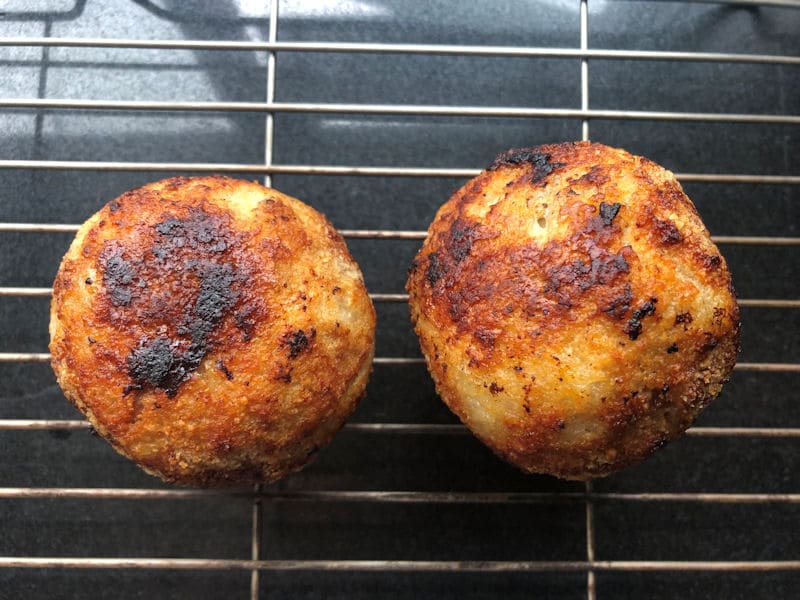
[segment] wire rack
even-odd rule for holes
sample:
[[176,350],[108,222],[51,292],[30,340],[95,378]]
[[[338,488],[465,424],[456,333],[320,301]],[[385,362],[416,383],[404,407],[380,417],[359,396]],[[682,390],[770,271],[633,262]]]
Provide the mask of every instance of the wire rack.
[[[240,577],[249,576],[249,595],[326,595],[313,586],[365,598],[378,589],[370,574],[423,595],[455,590],[467,597],[484,582],[496,593],[520,592],[540,580],[544,594],[571,596],[579,586],[581,595],[589,599],[653,591],[652,585],[668,585],[669,577],[682,582],[701,582],[701,593],[714,593],[717,575],[736,583],[739,572],[773,592],[800,591],[800,549],[796,541],[799,498],[797,462],[786,458],[799,453],[800,417],[796,404],[800,370],[793,338],[800,298],[773,297],[782,290],[796,290],[799,237],[795,237],[800,166],[795,156],[786,161],[787,170],[770,173],[745,168],[727,172],[678,172],[677,177],[686,186],[727,186],[733,195],[747,195],[767,204],[760,196],[779,189],[789,203],[788,221],[775,228],[781,235],[752,235],[746,219],[730,221],[735,228],[713,238],[734,256],[734,280],[742,275],[735,268],[758,269],[777,256],[789,283],[781,286],[768,278],[763,287],[749,286],[762,294],[740,298],[747,329],[750,314],[767,315],[756,322],[779,323],[779,334],[767,341],[783,351],[767,355],[747,353],[736,366],[732,386],[740,385],[749,393],[762,393],[766,405],[774,392],[789,397],[782,414],[762,419],[728,419],[736,425],[709,424],[691,428],[676,457],[654,467],[673,470],[665,479],[690,481],[668,492],[657,491],[662,474],[651,472],[639,486],[634,475],[620,483],[564,484],[544,478],[523,478],[485,456],[461,425],[437,412],[429,422],[412,418],[389,421],[384,416],[398,414],[387,408],[356,416],[340,435],[354,440],[355,450],[328,450],[333,457],[321,467],[320,476],[303,479],[304,473],[272,487],[226,492],[165,488],[153,480],[130,477],[131,485],[110,485],[120,479],[99,475],[87,486],[13,485],[14,476],[0,489],[0,517],[10,502],[15,503],[1,520],[30,519],[27,536],[36,537],[37,519],[18,507],[45,500],[56,513],[61,502],[119,502],[134,523],[154,504],[169,502],[172,507],[211,500],[212,513],[221,502],[231,502],[246,516],[236,522],[246,529],[250,547],[230,557],[186,556],[157,548],[155,557],[143,546],[132,556],[33,554],[14,553],[13,541],[5,544],[7,556],[0,556],[0,574],[6,582],[28,573],[109,571],[121,575],[119,586],[137,585],[136,572],[163,574],[181,572],[233,573],[239,583],[230,588],[246,596]],[[14,119],[33,114],[39,123],[44,114],[75,111],[92,115],[144,113],[161,115],[250,113],[263,117],[263,161],[254,162],[192,162],[100,160],[58,160],[50,157],[21,159],[7,155],[0,159],[0,172],[187,173],[227,173],[263,177],[266,184],[283,175],[289,184],[325,177],[346,181],[413,178],[417,181],[452,180],[455,185],[480,171],[474,168],[402,166],[402,161],[382,165],[295,163],[275,162],[275,136],[280,115],[323,116],[408,120],[423,119],[528,119],[578,125],[579,137],[590,140],[596,123],[624,125],[629,133],[671,124],[697,124],[703,127],[780,127],[790,148],[800,121],[797,104],[800,69],[800,56],[777,54],[595,48],[590,46],[590,13],[588,0],[569,2],[577,19],[579,36],[574,47],[546,47],[535,44],[505,46],[470,44],[313,41],[278,41],[284,3],[271,0],[265,18],[252,20],[259,27],[266,23],[266,40],[140,39],[50,36],[54,15],[41,19],[48,23],[44,37],[0,37],[0,48],[25,47],[41,53],[43,72],[51,50],[64,48],[213,53],[258,53],[265,57],[266,96],[263,101],[194,101],[76,98],[57,98],[25,96],[0,98],[0,110]],[[388,57],[443,57],[505,60],[572,61],[579,65],[579,106],[568,108],[522,106],[398,103],[275,101],[278,60],[293,53],[321,61],[328,56],[360,55],[380,62]],[[589,96],[594,63],[645,64],[656,71],[670,64],[674,70],[696,65],[717,65],[721,73],[743,64],[751,68],[784,68],[791,96],[776,112],[692,111],[679,104],[668,110],[593,109]],[[409,552],[373,544],[352,552],[330,539],[338,530],[320,532],[318,544],[330,543],[331,551],[302,550],[296,538],[315,535],[320,524],[317,512],[329,520],[341,519],[346,529],[366,526],[396,533],[409,526],[443,532],[438,522],[470,531],[471,519],[489,515],[499,530],[517,541],[511,519],[521,519],[524,539],[531,545],[552,543],[554,537],[572,537],[571,551],[532,559],[499,550],[489,530],[477,528],[462,556],[457,549],[431,547],[424,535],[417,544],[408,538]],[[773,538],[764,552],[731,551],[728,559],[698,557],[677,548],[670,558],[649,559],[635,553],[642,545],[625,547],[633,558],[618,559],[598,532],[595,513],[599,510],[609,536],[622,537],[628,513],[634,530],[665,532],[673,518],[691,528],[704,517],[722,523],[754,519]],[[762,465],[776,477],[741,483],[748,473],[704,481],[692,472],[697,451],[724,448],[715,460],[739,461],[739,454],[766,445],[763,455],[776,462]],[[400,390],[395,397],[410,400],[418,394],[433,402],[429,384],[416,393],[425,365],[417,352],[400,357],[379,352],[373,376]],[[397,480],[413,484],[394,488],[391,478],[374,482],[343,473],[360,469],[358,458],[383,443],[395,443],[401,450],[385,451],[387,463],[410,447],[419,448],[401,469],[432,472],[425,479],[399,474]],[[384,252],[396,272],[405,272],[406,256],[393,257],[393,244],[402,243],[412,250],[426,234],[420,229],[376,228],[340,228],[349,244],[368,243],[366,254]],[[52,444],[72,443],[67,433],[90,429],[80,418],[21,418],[0,418],[0,436],[33,435],[37,431],[49,431]],[[25,320],[26,312],[38,310],[30,303],[50,296],[51,288],[22,285],[0,287],[4,320]],[[40,222],[1,222],[0,233],[10,243],[25,243],[25,236],[52,236],[75,233],[79,224],[54,222],[44,213]],[[408,297],[397,290],[371,293],[382,318],[395,318],[395,328],[409,333],[402,308]],[[0,363],[19,366],[24,378],[26,365],[49,362],[49,355],[41,351],[21,351],[6,345]],[[469,488],[470,474],[450,487],[437,485],[440,469],[475,468],[476,488]],[[777,11],[799,23],[797,2],[763,2],[758,5]],[[555,530],[538,521],[528,524],[521,515],[542,511],[554,518]],[[96,442],[100,458],[117,468],[113,452]],[[725,10],[759,11],[750,3],[726,2]],[[288,581],[309,581],[310,588],[282,587]],[[80,14],[86,2],[79,2],[65,14]],[[37,456],[18,468],[37,469]],[[454,512],[465,520],[453,522],[442,516]],[[443,462],[424,455],[428,452],[450,457]],[[665,522],[646,525],[655,513]],[[155,10],[170,13],[146,1],[140,4]],[[408,348],[402,344],[385,343],[384,348]],[[728,468],[712,462],[707,471]],[[370,394],[364,404],[381,402]],[[32,480],[47,481],[47,467],[41,476]],[[747,542],[745,532],[733,543]],[[763,259],[764,248],[775,251]],[[780,537],[781,529],[795,532]],[[464,542],[467,532],[454,537]],[[434,201],[426,214],[431,218]],[[7,277],[16,281],[13,269]]]

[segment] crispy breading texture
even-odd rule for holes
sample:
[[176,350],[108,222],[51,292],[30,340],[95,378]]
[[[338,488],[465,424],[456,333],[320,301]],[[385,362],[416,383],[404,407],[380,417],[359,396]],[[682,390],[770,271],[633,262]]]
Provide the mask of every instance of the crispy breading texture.
[[605,475],[641,460],[685,431],[722,387],[734,365],[739,347],[739,311],[726,262],[673,174],[647,159],[596,143],[578,142],[511,150],[499,156],[489,168],[463,186],[440,208],[408,275],[411,316],[438,393],[454,413],[495,453],[526,471],[580,480]]
[[62,262],[54,283],[50,325],[52,365],[64,393],[88,418],[95,429],[119,451],[148,471],[170,482],[205,487],[273,481],[305,466],[345,423],[364,393],[374,351],[375,313],[358,268],[342,238],[322,215],[298,200],[257,184],[219,176],[167,179],[128,192],[105,205],[81,227]]

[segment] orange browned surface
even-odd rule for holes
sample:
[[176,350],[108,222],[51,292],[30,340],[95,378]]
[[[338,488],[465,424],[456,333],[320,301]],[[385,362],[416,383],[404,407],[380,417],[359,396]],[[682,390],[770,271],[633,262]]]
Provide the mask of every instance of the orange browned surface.
[[410,270],[408,284],[412,319],[439,395],[470,429],[497,454],[526,471],[579,480],[604,475],[637,462],[682,433],[720,391],[735,363],[739,341],[739,312],[727,266],[695,209],[671,173],[645,158],[599,144],[580,142],[511,150],[499,156],[489,168],[461,188],[440,209]]
[[199,486],[220,486],[275,480],[303,467],[338,431],[363,396],[373,357],[375,315],[359,270],[341,237],[323,216],[300,201],[254,183],[216,176],[168,179],[133,190],[107,204],[82,226],[60,266],[54,285],[50,327],[52,364],[65,395],[87,416],[95,429],[123,454],[166,481]]

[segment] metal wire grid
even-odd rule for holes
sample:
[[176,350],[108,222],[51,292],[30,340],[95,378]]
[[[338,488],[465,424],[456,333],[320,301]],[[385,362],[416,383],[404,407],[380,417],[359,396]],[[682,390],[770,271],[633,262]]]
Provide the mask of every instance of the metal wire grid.
[[[754,54],[596,49],[588,48],[588,0],[580,0],[580,48],[554,48],[418,44],[312,42],[278,42],[279,0],[271,0],[268,39],[264,42],[177,40],[137,40],[90,38],[0,38],[0,46],[63,47],[267,51],[265,102],[202,102],[120,101],[81,99],[0,99],[0,108],[112,110],[139,111],[195,111],[255,112],[265,114],[265,152],[263,164],[249,164],[27,160],[0,160],[0,169],[123,171],[171,171],[262,174],[268,186],[274,174],[424,177],[472,177],[479,171],[471,169],[273,164],[274,113],[305,113],[548,118],[581,120],[582,139],[589,140],[591,119],[742,123],[800,124],[800,115],[606,110],[589,108],[589,61],[593,59],[771,64],[800,66],[800,57]],[[221,570],[243,570],[251,572],[251,598],[258,598],[259,571],[310,571],[415,572],[440,571],[493,572],[585,572],[587,599],[595,599],[595,572],[623,572],[682,571],[800,571],[800,560],[740,561],[652,561],[596,560],[594,540],[594,505],[595,501],[730,503],[741,504],[800,503],[800,494],[738,493],[596,493],[588,482],[583,492],[541,492],[303,491],[290,492],[256,488],[247,493],[176,489],[1,487],[0,498],[78,498],[146,500],[185,499],[217,495],[245,496],[252,499],[251,560],[160,558],[104,558],[0,557],[0,568],[19,568]],[[261,501],[265,500],[460,504],[531,503],[554,500],[585,505],[586,561],[263,560],[260,555]],[[314,52],[561,58],[580,58],[581,109],[275,102],[275,65],[278,52]],[[346,430],[415,435],[462,435],[468,433],[462,425],[384,423],[350,423]],[[800,185],[800,175],[677,173],[680,181]],[[694,427],[687,432],[689,436],[800,438],[800,428]],[[0,419],[0,430],[88,430],[88,423],[80,420]],[[717,243],[748,245],[800,246],[800,237],[714,236]],[[425,231],[375,230],[341,230],[346,239],[424,239]],[[0,232],[75,232],[78,224],[0,223]],[[736,364],[737,371],[800,372],[800,363],[749,362]],[[739,305],[751,307],[800,309],[800,299],[743,298]],[[48,353],[0,352],[0,362],[49,362]],[[0,296],[50,296],[51,288],[0,287]],[[422,358],[376,357],[376,366],[424,363]],[[373,302],[406,302],[407,294],[372,293]],[[800,8],[800,2],[783,0],[757,3]]]

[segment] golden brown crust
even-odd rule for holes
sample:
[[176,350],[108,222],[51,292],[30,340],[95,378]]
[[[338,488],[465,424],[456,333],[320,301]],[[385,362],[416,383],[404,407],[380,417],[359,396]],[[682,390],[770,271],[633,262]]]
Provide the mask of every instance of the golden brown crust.
[[50,330],[53,368],[66,395],[116,449],[167,481],[200,486],[227,485],[274,480],[304,466],[344,423],[365,391],[374,347],[375,315],[359,270],[338,233],[323,216],[300,201],[254,183],[216,176],[168,179],[133,190],[108,203],[82,226],[60,266],[54,285]]
[[727,266],[694,207],[671,173],[647,159],[598,144],[581,142],[512,150],[500,155],[488,169],[462,187],[440,208],[410,271],[408,283],[412,320],[438,391],[450,408],[496,453],[525,470],[578,479],[604,475],[647,457],[653,450],[681,434],[719,391],[734,365],[738,349],[739,313]]

